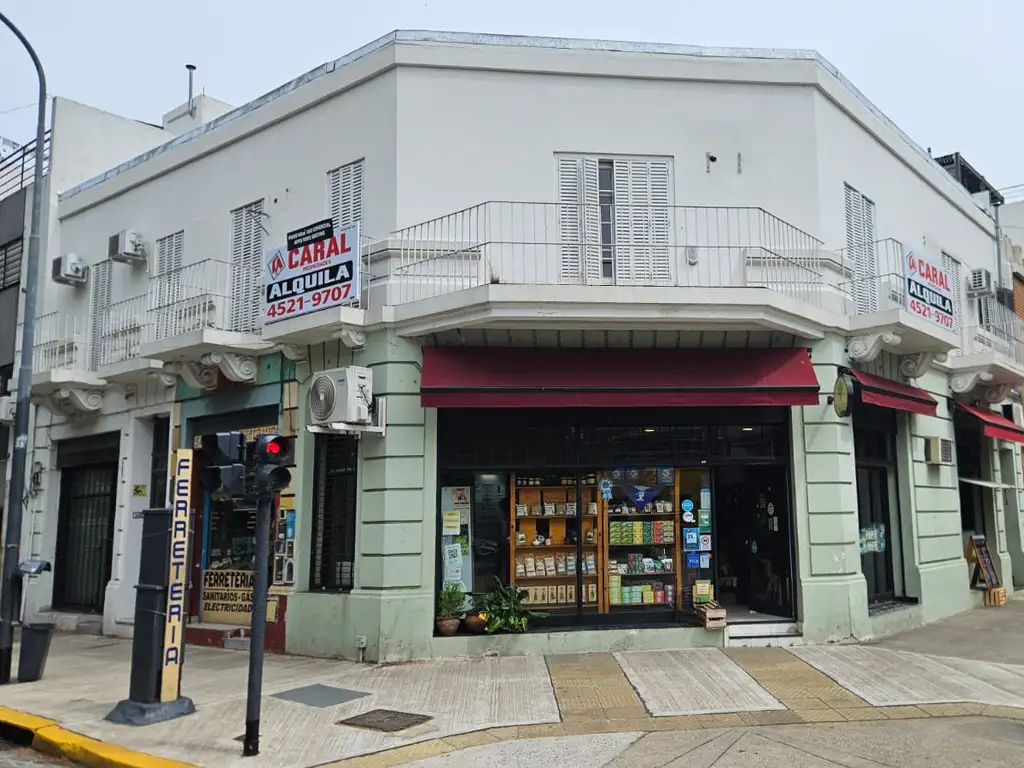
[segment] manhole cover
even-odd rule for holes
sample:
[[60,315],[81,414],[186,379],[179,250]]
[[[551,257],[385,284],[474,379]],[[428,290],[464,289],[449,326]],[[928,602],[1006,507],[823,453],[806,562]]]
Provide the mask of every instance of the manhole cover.
[[376,709],[339,721],[337,725],[346,725],[392,733],[404,730],[427,722],[432,718],[424,715],[381,709]]
[[365,697],[370,694],[363,692],[319,684],[313,684],[307,686],[291,689],[274,694],[273,697],[283,700],[302,704],[313,707],[324,708],[335,706]]

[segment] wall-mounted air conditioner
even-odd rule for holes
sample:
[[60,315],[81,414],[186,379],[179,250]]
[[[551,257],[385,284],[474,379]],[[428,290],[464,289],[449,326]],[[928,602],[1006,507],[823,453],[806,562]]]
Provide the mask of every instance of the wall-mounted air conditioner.
[[[8,395],[0,396],[0,424],[13,424],[15,416],[15,397]],[[0,446],[0,450],[6,450],[6,446]]]
[[993,277],[991,271],[985,268],[972,269],[968,276],[967,287],[967,292],[968,296],[973,298],[994,295],[994,290]]
[[366,425],[371,423],[372,396],[372,373],[370,369],[354,366],[331,370],[317,374],[311,384],[308,396],[309,424],[321,426],[336,424]]
[[953,442],[948,439],[937,437],[925,437],[925,463],[931,465],[949,465],[953,463]]
[[81,286],[87,284],[88,274],[88,267],[84,259],[76,254],[70,252],[53,259],[51,267],[51,279],[56,283],[72,286]]
[[114,262],[137,265],[146,263],[147,251],[145,243],[141,236],[133,230],[124,230],[110,236],[108,243],[108,258]]

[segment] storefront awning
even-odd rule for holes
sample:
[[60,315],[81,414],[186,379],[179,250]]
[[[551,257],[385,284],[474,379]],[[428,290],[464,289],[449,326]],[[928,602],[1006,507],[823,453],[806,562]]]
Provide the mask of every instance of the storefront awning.
[[818,404],[819,386],[806,348],[769,349],[583,348],[568,349],[429,347],[423,349],[422,404],[426,407],[640,407],[801,406]]
[[998,483],[974,478],[960,477],[958,479],[960,483],[978,486],[994,490],[1014,490],[1014,486],[1002,483]]
[[938,402],[924,390],[919,388],[853,369],[849,369],[849,373],[858,383],[861,402],[885,408],[923,415],[936,415]]
[[1020,443],[1024,443],[1024,429],[1018,426],[1000,414],[986,409],[957,402],[955,407],[977,418],[982,424],[984,436],[996,439]]

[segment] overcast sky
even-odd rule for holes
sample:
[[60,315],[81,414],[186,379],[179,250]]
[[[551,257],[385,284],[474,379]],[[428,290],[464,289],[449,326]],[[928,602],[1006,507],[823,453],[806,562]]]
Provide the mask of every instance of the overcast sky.
[[[1021,83],[1021,35],[1024,30],[1024,0],[518,0],[512,3],[495,0],[179,0],[169,3],[125,0],[0,0],[0,7],[34,43],[47,71],[49,93],[157,124],[165,111],[185,101],[188,92],[184,63],[197,64],[197,85],[210,95],[238,106],[322,63],[338,57],[394,29],[425,29],[634,40],[700,45],[817,49],[913,138],[937,155],[959,150],[997,187],[1024,184],[1024,160],[1020,136],[1024,121],[1024,87]],[[34,102],[37,87],[30,61],[7,31],[0,29],[0,135],[24,143],[34,134],[34,109],[17,109]]]

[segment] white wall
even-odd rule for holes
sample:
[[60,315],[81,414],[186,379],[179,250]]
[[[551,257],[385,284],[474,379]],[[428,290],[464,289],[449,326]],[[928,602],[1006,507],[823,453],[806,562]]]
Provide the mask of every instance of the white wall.
[[[62,247],[82,255],[91,265],[105,259],[108,236],[128,227],[141,233],[152,249],[157,239],[184,229],[184,264],[209,259],[230,261],[230,211],[264,197],[266,245],[284,242],[286,232],[329,215],[328,171],[364,157],[363,229],[366,235],[384,237],[394,226],[396,75],[390,71],[322,103],[292,119],[279,122],[190,163],[179,166],[124,193],[72,214],[61,214]],[[112,302],[145,293],[149,274],[144,270],[115,264]],[[88,290],[65,289],[61,307],[85,311],[88,304]]]

